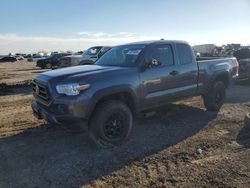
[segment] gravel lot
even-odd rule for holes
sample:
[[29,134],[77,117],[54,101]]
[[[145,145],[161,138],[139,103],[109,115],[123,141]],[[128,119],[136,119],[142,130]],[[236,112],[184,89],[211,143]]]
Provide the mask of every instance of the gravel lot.
[[[28,63],[24,61],[16,63],[0,63],[0,187],[113,187],[249,187],[250,183],[250,130],[244,123],[245,114],[250,111],[250,84],[246,82],[231,86],[227,94],[227,101],[219,113],[205,111],[200,96],[178,102],[157,110],[154,116],[147,118],[139,118],[135,119],[133,132],[129,141],[121,147],[110,149],[101,149],[96,147],[85,130],[79,133],[74,133],[59,126],[39,121],[33,117],[30,105],[32,100],[32,93],[28,84],[34,75],[43,71],[35,67],[34,63]],[[195,152],[199,147],[203,150],[202,155]]]

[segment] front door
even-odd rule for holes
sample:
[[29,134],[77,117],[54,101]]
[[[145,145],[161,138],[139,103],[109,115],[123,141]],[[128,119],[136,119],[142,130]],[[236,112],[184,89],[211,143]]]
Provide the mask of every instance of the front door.
[[170,102],[171,102],[174,94],[172,89],[176,88],[176,77],[178,76],[178,72],[176,68],[172,46],[171,44],[161,44],[153,47],[150,52],[146,61],[151,61],[153,60],[159,62],[159,65],[147,67],[144,71],[140,73],[141,84],[142,98],[141,105],[142,103],[142,109],[145,108],[156,106]]

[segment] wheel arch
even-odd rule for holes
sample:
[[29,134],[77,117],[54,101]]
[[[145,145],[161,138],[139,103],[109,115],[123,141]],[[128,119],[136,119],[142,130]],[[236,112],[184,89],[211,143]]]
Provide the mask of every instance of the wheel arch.
[[216,81],[220,81],[223,82],[226,88],[228,87],[230,83],[229,74],[228,72],[224,72],[226,73],[221,73],[215,76],[213,83],[218,82]]
[[133,89],[129,87],[125,86],[118,86],[120,87],[110,88],[106,88],[95,93],[93,96],[90,104],[89,107],[88,117],[91,117],[97,106],[102,103],[108,100],[118,100],[123,102],[129,107],[133,114],[136,114],[138,111],[138,103],[136,99],[136,95]]

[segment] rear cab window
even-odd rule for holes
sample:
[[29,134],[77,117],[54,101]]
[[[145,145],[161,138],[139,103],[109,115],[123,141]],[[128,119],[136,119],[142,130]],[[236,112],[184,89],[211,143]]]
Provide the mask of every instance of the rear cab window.
[[193,58],[191,49],[188,45],[184,44],[176,44],[177,54],[177,55],[179,59],[179,61],[181,65],[188,64],[192,63],[193,62]]

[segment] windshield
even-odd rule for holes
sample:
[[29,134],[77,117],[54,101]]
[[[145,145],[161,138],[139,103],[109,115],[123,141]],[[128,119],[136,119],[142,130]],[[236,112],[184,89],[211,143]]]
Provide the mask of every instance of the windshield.
[[97,60],[95,64],[99,65],[110,66],[117,66],[128,67],[132,67],[136,66],[135,63],[141,51],[145,46],[146,45],[127,45],[125,46],[121,46],[115,47],[106,52],[101,58]]
[[97,55],[99,51],[100,51],[102,47],[93,47],[89,49],[88,49],[86,53],[87,55],[91,55],[92,56]]

